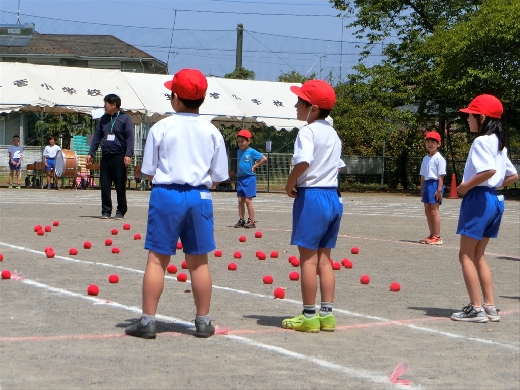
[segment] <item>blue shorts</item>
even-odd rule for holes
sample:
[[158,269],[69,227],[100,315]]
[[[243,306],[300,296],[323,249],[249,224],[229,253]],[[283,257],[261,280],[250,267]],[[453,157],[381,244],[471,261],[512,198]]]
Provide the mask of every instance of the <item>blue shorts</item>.
[[[21,170],[21,164],[18,166],[13,165],[11,162],[11,160],[9,160],[9,164],[10,170],[14,171],[15,170]],[[20,158],[13,158],[13,162],[14,160],[16,164],[17,163],[20,161]]]
[[237,177],[237,197],[242,197],[249,198],[256,197],[256,175],[249,175],[247,176]]
[[496,238],[498,233],[504,208],[504,203],[503,196],[498,196],[495,189],[484,186],[477,186],[468,191],[462,200],[459,217],[457,231],[456,233],[480,240],[484,237],[489,238]]
[[[438,180],[429,179],[424,181],[421,201],[424,203],[428,203],[433,204],[437,203],[442,204],[442,200],[438,203],[434,196],[436,191],[437,191],[438,185]],[[444,186],[442,186],[442,193],[444,196]]]
[[291,241],[291,245],[296,245],[314,250],[318,250],[318,248],[335,248],[341,220],[343,212],[343,204],[337,193],[337,188],[309,187],[301,187],[297,189],[297,195],[293,205],[293,217]]
[[214,237],[213,208],[211,194],[206,186],[193,187],[188,185],[168,184],[170,185],[154,184],[150,197],[146,240],[143,248],[167,255],[175,255],[177,242],[181,239],[184,253],[196,255],[208,253],[216,248]]
[[52,170],[55,168],[55,158],[48,158],[47,156],[46,160],[47,164],[46,169],[47,171]]

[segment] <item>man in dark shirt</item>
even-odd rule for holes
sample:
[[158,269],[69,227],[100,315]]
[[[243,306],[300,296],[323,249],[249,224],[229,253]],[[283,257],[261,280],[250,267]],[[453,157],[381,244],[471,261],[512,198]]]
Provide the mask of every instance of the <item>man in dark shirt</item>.
[[111,216],[112,210],[111,190],[112,180],[114,183],[117,195],[117,209],[114,219],[123,219],[127,211],[126,190],[126,175],[127,167],[131,162],[134,146],[134,126],[130,117],[120,110],[121,102],[120,97],[114,94],[109,94],[104,97],[104,104],[105,114],[101,117],[94,134],[89,152],[86,161],[87,165],[91,163],[101,141],[102,141],[101,147],[102,155],[100,166],[100,176],[102,211],[101,219],[107,219]]

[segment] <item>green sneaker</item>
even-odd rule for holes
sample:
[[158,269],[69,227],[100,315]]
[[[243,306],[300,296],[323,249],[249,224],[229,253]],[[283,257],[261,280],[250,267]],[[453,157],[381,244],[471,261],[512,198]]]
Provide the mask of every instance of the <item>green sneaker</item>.
[[336,324],[336,320],[335,318],[332,314],[328,314],[328,315],[319,317],[320,325],[320,330],[323,331],[333,332],[335,329]]
[[16,189],[20,189],[21,188],[19,184],[18,186],[17,184]]
[[282,327],[286,329],[292,329],[298,331],[314,333],[318,333],[320,330],[320,319],[318,315],[316,315],[308,320],[303,313],[302,315],[292,318],[282,320]]
[[9,185],[8,188],[11,189],[12,189],[12,185]]

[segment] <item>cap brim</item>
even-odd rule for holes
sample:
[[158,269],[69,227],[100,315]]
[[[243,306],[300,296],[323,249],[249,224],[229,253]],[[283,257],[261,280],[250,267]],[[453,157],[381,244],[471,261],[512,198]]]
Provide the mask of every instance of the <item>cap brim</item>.
[[479,114],[479,113],[475,111],[468,108],[462,108],[464,109],[459,109],[459,112],[461,112],[469,114]]
[[171,80],[166,82],[165,81],[164,85],[167,89],[171,91],[172,89],[173,80]]
[[302,99],[307,100],[307,97],[302,93],[301,88],[302,87],[296,86],[291,86],[290,88],[291,92],[292,92]]

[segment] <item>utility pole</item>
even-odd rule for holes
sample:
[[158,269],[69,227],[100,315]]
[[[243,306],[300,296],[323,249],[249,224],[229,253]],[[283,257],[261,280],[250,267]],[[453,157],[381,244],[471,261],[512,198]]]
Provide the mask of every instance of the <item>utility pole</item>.
[[236,69],[241,68],[242,68],[242,56],[243,36],[243,25],[244,24],[240,23],[237,26],[237,37],[236,58]]

